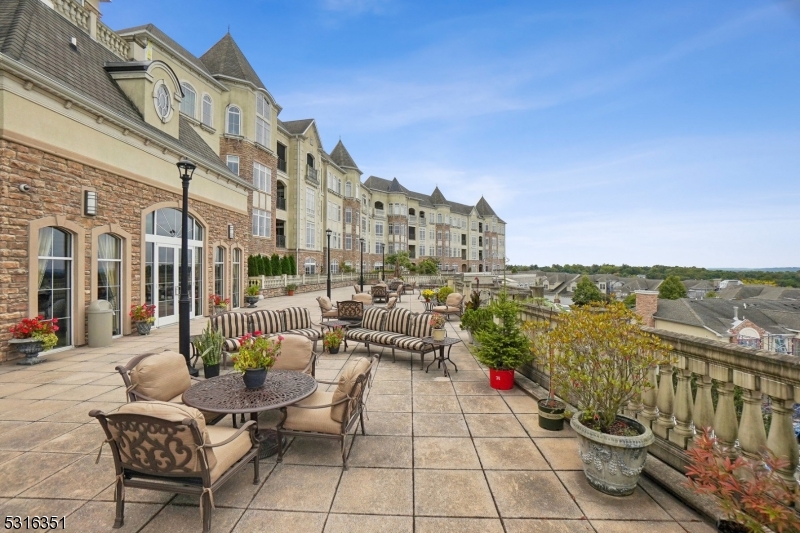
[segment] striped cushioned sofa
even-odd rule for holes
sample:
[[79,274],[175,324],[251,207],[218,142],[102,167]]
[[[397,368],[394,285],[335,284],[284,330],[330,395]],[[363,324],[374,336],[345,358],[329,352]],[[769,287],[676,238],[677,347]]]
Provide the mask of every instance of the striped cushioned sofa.
[[225,366],[228,354],[238,352],[240,345],[240,338],[249,333],[259,333],[263,335],[284,334],[294,334],[304,336],[314,342],[313,350],[317,351],[317,342],[321,337],[320,332],[313,328],[309,311],[300,307],[293,307],[280,310],[262,310],[251,313],[246,313],[233,311],[219,314],[210,318],[212,328],[221,332],[226,338],[223,347],[223,366]]
[[382,308],[373,307],[366,310],[360,327],[348,329],[345,334],[346,339],[359,343],[363,343],[368,350],[370,345],[377,345],[391,347],[394,362],[396,358],[395,350],[400,350],[420,354],[421,362],[425,359],[423,354],[434,351],[430,345],[422,342],[421,338],[432,336],[432,330],[429,323],[431,313],[413,313],[407,309],[401,308],[395,308],[389,311]]

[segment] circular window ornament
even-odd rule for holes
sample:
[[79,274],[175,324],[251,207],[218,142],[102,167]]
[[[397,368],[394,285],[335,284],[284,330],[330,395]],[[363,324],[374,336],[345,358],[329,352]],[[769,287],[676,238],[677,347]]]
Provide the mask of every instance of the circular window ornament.
[[172,97],[171,92],[163,80],[159,80],[155,85],[153,95],[154,106],[158,117],[164,123],[168,122],[173,114]]

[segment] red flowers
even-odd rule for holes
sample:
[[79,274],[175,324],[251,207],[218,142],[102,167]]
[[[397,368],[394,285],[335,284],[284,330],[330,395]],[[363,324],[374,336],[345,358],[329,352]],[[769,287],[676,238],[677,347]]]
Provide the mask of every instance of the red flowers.
[[10,327],[10,331],[15,339],[21,339],[30,338],[36,335],[47,335],[52,334],[60,329],[57,325],[58,319],[54,318],[45,322],[43,314],[33,318],[26,318],[16,325]]
[[154,318],[155,310],[156,306],[144,303],[139,305],[132,305],[129,315],[134,322],[153,322]]

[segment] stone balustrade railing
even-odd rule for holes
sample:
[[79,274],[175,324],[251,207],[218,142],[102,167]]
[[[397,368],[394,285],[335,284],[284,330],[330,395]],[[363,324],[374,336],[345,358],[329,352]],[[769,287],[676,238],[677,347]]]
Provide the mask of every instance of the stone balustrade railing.
[[[643,328],[673,347],[675,364],[651,369],[651,382],[658,383],[657,387],[645,392],[639,401],[628,405],[624,412],[652,428],[657,441],[649,452],[683,472],[687,461],[685,451],[704,428],[712,428],[721,443],[738,446],[745,457],[756,458],[764,447],[789,460],[789,467],[779,473],[786,479],[793,480],[798,463],[798,445],[793,426],[794,403],[800,402],[800,361],[797,357],[651,328]],[[526,320],[548,320],[557,328],[559,312],[545,307],[525,305],[522,318]],[[545,361],[521,369],[522,373],[549,389],[549,377]],[[741,416],[737,416],[736,389],[742,391]],[[766,428],[764,411],[770,413],[769,432]],[[716,407],[713,401],[713,391],[717,396]]]
[[107,26],[99,21],[97,21],[96,35],[97,41],[121,58],[126,59],[128,58],[129,45],[125,40],[120,37]]
[[56,11],[86,32],[93,38],[122,59],[127,59],[129,45],[106,25],[100,22],[96,13],[88,9],[79,3],[73,0],[52,0],[53,7]]
[[[264,289],[280,288],[285,287],[289,284],[295,284],[299,286],[326,283],[327,279],[327,273],[317,273],[319,274],[290,276],[286,275],[278,276],[252,276],[248,277],[248,285],[255,285],[259,284]],[[442,276],[414,275],[404,275],[403,278],[408,284],[415,281],[419,284],[437,284],[442,285],[446,284],[446,277]],[[338,273],[336,274],[331,274],[331,281],[337,282],[351,281],[356,284],[360,281],[360,275],[357,273]],[[366,284],[372,284],[381,277],[380,272],[364,272],[364,279]],[[386,275],[387,281],[391,275],[388,271]]]
[[53,6],[57,12],[61,14],[66,18],[88,33],[90,30],[90,13],[81,5],[73,0],[52,0]]

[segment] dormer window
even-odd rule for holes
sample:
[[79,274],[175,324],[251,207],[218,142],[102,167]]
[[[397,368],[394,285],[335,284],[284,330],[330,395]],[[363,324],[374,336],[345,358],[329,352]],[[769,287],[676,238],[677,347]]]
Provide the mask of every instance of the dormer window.
[[229,106],[227,110],[227,128],[226,133],[233,135],[241,135],[241,112],[239,107],[235,106]]
[[191,85],[182,81],[181,85],[184,95],[181,102],[180,111],[190,117],[195,119],[196,109],[196,92]]
[[213,127],[213,103],[211,98],[208,94],[204,94],[202,102],[202,123],[209,127]]
[[256,94],[256,133],[255,138],[257,143],[262,145],[268,147],[270,142],[270,105],[266,97],[260,94]]

